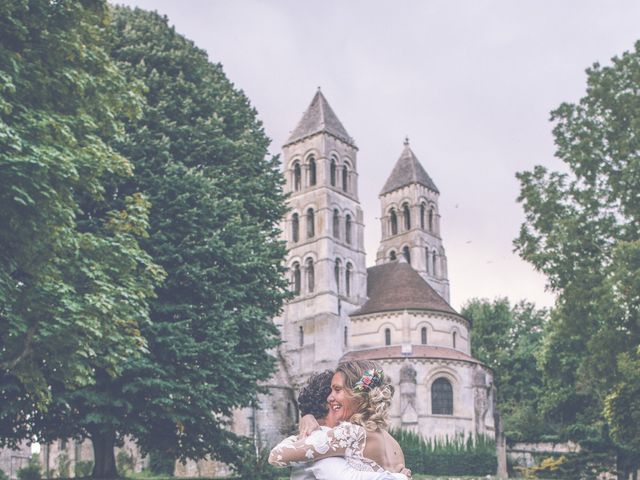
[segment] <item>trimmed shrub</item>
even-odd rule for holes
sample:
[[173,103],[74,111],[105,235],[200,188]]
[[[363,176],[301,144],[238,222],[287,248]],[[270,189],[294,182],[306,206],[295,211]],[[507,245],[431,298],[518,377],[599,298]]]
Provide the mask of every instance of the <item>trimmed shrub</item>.
[[424,440],[421,436],[416,433],[400,430],[390,432],[400,444],[404,452],[406,465],[415,473],[434,475],[481,476],[495,474],[497,467],[497,462],[495,441],[489,437],[483,436],[474,437],[461,435],[451,438],[446,437],[439,439]]

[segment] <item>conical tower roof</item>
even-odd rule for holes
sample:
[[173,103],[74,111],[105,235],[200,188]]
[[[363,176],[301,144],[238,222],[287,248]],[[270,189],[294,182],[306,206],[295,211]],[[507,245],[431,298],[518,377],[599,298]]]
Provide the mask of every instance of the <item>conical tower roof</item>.
[[326,133],[335,137],[350,145],[355,147],[355,143],[342,124],[330,106],[320,89],[318,89],[305,113],[287,141],[284,146],[286,146],[318,133]]
[[433,181],[427,173],[410,147],[407,138],[404,143],[404,149],[400,157],[396,163],[380,194],[381,196],[398,189],[415,183],[420,184],[439,194],[439,191]]

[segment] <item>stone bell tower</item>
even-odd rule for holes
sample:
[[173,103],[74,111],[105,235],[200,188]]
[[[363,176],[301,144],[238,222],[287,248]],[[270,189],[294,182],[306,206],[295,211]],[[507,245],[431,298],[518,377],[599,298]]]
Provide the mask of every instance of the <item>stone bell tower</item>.
[[404,148],[379,196],[381,204],[382,239],[377,254],[376,263],[380,264],[396,260],[400,255],[448,302],[450,301],[447,262],[440,229],[440,217],[438,203],[439,191],[411,149],[407,138],[404,143]]
[[366,274],[363,229],[363,216],[358,197],[358,180],[357,147],[319,89],[283,148],[283,161],[289,210],[285,219],[283,229],[288,251],[286,265],[294,297],[285,306],[281,319],[276,320],[282,327],[283,350],[295,382],[303,381],[313,371],[334,367],[348,347],[350,334],[349,314],[365,302],[366,296]]

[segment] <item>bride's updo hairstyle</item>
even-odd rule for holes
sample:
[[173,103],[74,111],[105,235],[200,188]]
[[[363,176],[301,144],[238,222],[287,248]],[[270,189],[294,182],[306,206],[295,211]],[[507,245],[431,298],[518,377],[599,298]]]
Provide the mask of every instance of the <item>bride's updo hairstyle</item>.
[[386,429],[389,423],[389,410],[394,392],[394,388],[389,379],[383,372],[380,366],[375,362],[367,360],[354,360],[340,363],[336,369],[336,373],[341,372],[344,376],[345,386],[349,394],[360,403],[357,412],[349,419],[352,423],[360,425],[370,432],[379,429]]

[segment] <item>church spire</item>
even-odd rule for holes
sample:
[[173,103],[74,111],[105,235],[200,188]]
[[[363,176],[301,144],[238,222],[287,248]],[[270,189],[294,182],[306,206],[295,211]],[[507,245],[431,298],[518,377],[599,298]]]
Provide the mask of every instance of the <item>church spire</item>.
[[381,192],[380,195],[384,195],[393,191],[412,184],[420,184],[437,193],[440,193],[435,184],[423,167],[409,145],[409,139],[407,135],[404,141],[404,148]]
[[438,202],[439,192],[433,181],[424,169],[409,145],[409,140],[407,136],[404,141],[404,148],[379,196],[381,204],[381,223],[382,237],[376,260],[378,265],[404,258],[445,301],[449,302],[449,286],[446,257],[440,232],[440,218]]
[[335,137],[353,147],[355,147],[355,143],[352,137],[348,133],[327,101],[319,86],[318,89],[305,113],[285,144],[284,147],[319,133],[326,133]]

